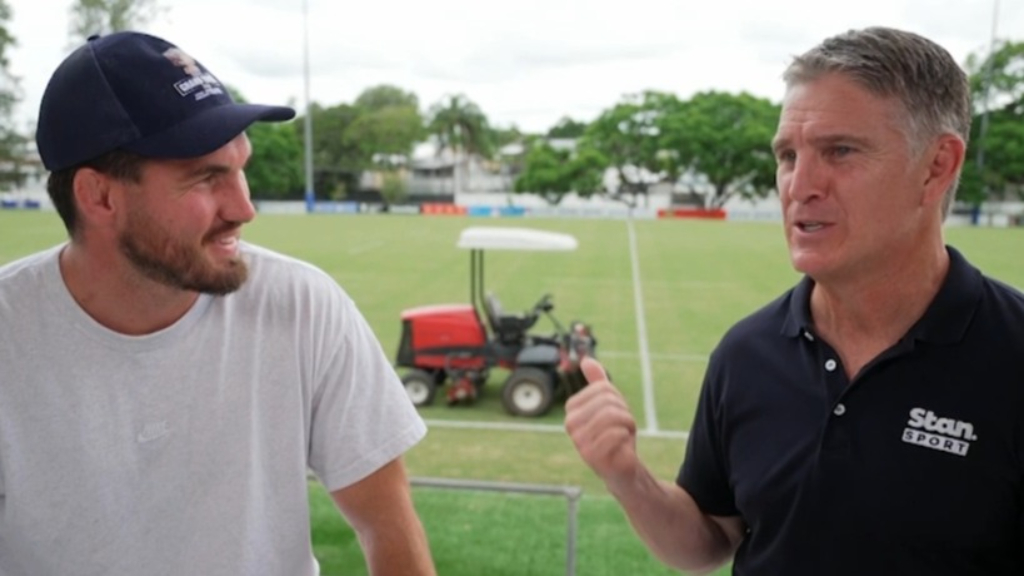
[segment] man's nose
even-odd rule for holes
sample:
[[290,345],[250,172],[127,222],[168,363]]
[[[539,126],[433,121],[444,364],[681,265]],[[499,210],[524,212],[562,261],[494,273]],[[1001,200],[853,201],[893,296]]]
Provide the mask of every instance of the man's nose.
[[812,155],[801,155],[795,159],[790,170],[780,176],[779,191],[795,201],[805,203],[816,197],[824,196],[827,192],[828,181],[826,172],[820,161]]
[[240,171],[237,177],[228,179],[225,184],[226,188],[223,192],[224,203],[221,210],[223,219],[230,222],[246,223],[254,219],[256,214],[255,207],[251,201],[249,188],[244,173]]

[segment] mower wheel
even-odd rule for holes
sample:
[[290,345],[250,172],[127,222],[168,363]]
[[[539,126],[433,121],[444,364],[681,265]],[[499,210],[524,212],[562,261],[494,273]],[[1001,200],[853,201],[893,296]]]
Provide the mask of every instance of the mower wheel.
[[544,415],[551,407],[554,395],[553,384],[553,379],[550,372],[535,367],[522,367],[514,370],[506,381],[502,390],[502,402],[505,410],[514,415],[532,417]]
[[406,373],[401,379],[409,398],[415,406],[427,406],[433,403],[437,388],[437,383],[434,375],[422,370],[414,369]]

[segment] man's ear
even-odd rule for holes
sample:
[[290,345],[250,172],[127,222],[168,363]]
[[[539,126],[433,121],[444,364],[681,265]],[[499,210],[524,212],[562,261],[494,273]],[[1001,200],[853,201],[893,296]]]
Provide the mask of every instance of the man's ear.
[[941,203],[945,194],[959,173],[964,163],[966,147],[961,137],[947,133],[940,136],[928,152],[930,161],[926,167],[923,199],[925,203]]
[[73,192],[77,211],[86,224],[104,227],[112,222],[117,209],[118,203],[112,194],[112,190],[116,184],[116,180],[92,168],[85,167],[79,169],[75,174],[73,182]]

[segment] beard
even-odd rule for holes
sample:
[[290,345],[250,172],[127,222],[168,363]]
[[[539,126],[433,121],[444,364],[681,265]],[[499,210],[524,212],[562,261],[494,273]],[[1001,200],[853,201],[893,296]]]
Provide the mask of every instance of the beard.
[[167,286],[184,290],[223,296],[235,291],[247,280],[248,268],[240,255],[220,265],[212,261],[203,250],[204,245],[218,235],[236,228],[239,224],[229,224],[207,233],[199,244],[188,243],[171,236],[151,218],[136,211],[129,220],[128,228],[118,237],[119,249],[137,270],[146,277]]

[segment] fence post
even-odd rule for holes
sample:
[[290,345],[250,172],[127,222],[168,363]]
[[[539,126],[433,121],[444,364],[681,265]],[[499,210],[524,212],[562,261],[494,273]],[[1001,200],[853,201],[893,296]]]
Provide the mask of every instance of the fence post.
[[578,506],[582,493],[582,489],[577,487],[566,487],[564,493],[568,501],[567,521],[566,572],[566,576],[575,576],[576,570],[576,548],[577,538]]

